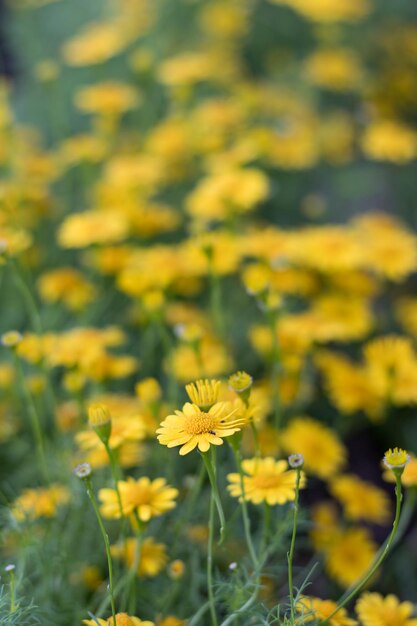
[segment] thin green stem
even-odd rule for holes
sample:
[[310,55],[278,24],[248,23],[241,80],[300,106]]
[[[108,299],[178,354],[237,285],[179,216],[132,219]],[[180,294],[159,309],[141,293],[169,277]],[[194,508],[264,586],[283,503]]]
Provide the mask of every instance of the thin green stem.
[[214,446],[211,446],[211,451],[210,455],[207,453],[202,453],[203,460],[205,465],[210,482],[211,486],[211,490],[215,503],[218,513],[220,524],[220,534],[219,545],[223,543],[224,537],[226,522],[217,483],[216,474],[215,454],[215,450]]
[[113,450],[108,443],[104,443],[105,448],[110,462],[111,471],[119,506],[120,516],[123,521],[125,517],[123,510],[122,501],[120,491],[118,486],[118,482],[122,477],[120,467],[117,460],[116,456]]
[[245,498],[244,476],[242,466],[242,461],[240,451],[232,445],[231,446],[239,474],[242,497],[240,502],[245,538],[253,565],[257,570],[258,566],[258,560],[254,546],[252,541],[250,523],[247,504]]
[[396,483],[395,491],[396,497],[396,507],[395,516],[391,532],[384,546],[377,554],[376,558],[365,575],[361,577],[359,581],[346,591],[338,602],[336,608],[326,619],[319,622],[318,626],[325,626],[336,613],[353,599],[372,577],[385,559],[394,541],[400,519],[402,496],[401,479],[401,475],[395,473]]
[[218,622],[216,612],[213,584],[213,555],[214,533],[214,522],[215,500],[214,489],[211,489],[209,516],[209,532],[207,554],[207,587],[211,619],[212,626],[218,626]]
[[25,303],[27,311],[31,321],[34,330],[39,336],[43,333],[41,320],[36,302],[32,293],[28,286],[19,266],[15,259],[9,257],[9,264],[12,270],[15,282],[16,285]]
[[288,555],[288,576],[289,594],[290,602],[291,624],[294,625],[295,621],[295,606],[294,599],[293,576],[293,563],[297,526],[297,520],[299,496],[301,472],[301,468],[297,467],[296,471],[295,496],[294,500],[293,523],[292,535],[289,554]]
[[270,529],[271,515],[271,508],[266,501],[264,501],[263,524],[262,534],[260,546],[260,553],[263,557],[265,551],[269,536]]
[[14,570],[10,569],[10,613],[14,613],[17,610],[16,599],[15,579]]
[[108,564],[109,580],[109,593],[112,612],[113,626],[116,626],[116,613],[114,596],[113,573],[113,568],[111,555],[109,538],[104,526],[99,509],[94,493],[90,479],[86,477],[85,481],[87,493],[90,499],[104,540]]

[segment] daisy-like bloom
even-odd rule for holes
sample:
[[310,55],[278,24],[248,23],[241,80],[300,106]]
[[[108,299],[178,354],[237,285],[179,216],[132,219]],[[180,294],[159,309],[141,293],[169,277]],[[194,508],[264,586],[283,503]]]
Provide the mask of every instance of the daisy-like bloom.
[[404,469],[410,460],[410,455],[404,450],[396,447],[396,448],[388,450],[385,454],[383,460],[384,465],[389,469],[394,470],[399,470]]
[[[158,543],[151,537],[147,537],[143,542],[140,551],[139,562],[137,566],[136,574],[139,576],[154,577],[163,569],[167,562],[168,558],[166,552],[166,547],[163,543]],[[131,537],[126,539],[125,544],[111,545],[111,556],[118,558],[122,558],[125,562],[128,568],[132,567],[135,561],[136,555],[137,539]]]
[[340,533],[325,551],[325,567],[330,576],[335,580],[343,587],[347,588],[358,580],[368,569],[372,563],[377,552],[377,547],[367,530],[363,528],[351,528]]
[[14,502],[12,508],[12,513],[17,521],[31,520],[43,517],[51,518],[55,516],[59,507],[69,502],[70,498],[70,494],[67,488],[61,485],[56,484],[49,487],[32,489],[26,489]]
[[390,594],[384,598],[383,596],[378,593],[364,592],[357,602],[355,609],[360,621],[363,626],[417,626],[417,619],[411,617],[415,611],[412,602],[404,602],[400,603],[396,595]]
[[[297,605],[298,612],[302,613],[303,621],[309,621],[316,620],[319,622],[325,620],[333,613],[337,606],[336,602],[329,600],[324,600],[314,597],[303,597]],[[342,608],[329,620],[330,626],[355,626],[358,622],[353,619],[348,617],[346,609]]]
[[348,474],[341,475],[333,479],[330,484],[330,491],[332,495],[340,501],[344,509],[346,517],[353,520],[364,520],[380,524],[385,524],[389,518],[390,512],[390,502],[388,497],[383,490],[353,475]]
[[223,445],[223,437],[229,437],[241,429],[245,422],[244,416],[236,416],[237,408],[233,408],[230,402],[215,402],[208,411],[204,411],[196,404],[186,403],[181,411],[177,410],[174,414],[168,416],[161,424],[157,431],[159,443],[168,447],[182,446],[179,451],[179,455],[184,455],[197,448],[202,452],[207,452],[211,445]]
[[[271,457],[267,457],[263,459],[255,458],[242,461],[242,467],[245,474],[243,479],[244,483],[244,493],[245,499],[255,504],[259,504],[266,501],[268,505],[284,504],[295,499],[296,470],[288,470],[288,463],[284,460],[276,461]],[[228,489],[232,496],[242,498],[241,480],[239,473],[233,473],[228,475],[229,484]],[[305,477],[302,472],[300,483],[301,488],[305,486]]]
[[[410,458],[410,460],[405,467],[401,479],[402,484],[407,487],[413,487],[417,486],[417,458]],[[395,482],[395,476],[391,469],[384,472],[383,477],[387,482]]]
[[[155,626],[154,622],[148,621],[143,621],[135,616],[130,616],[126,613],[117,613],[116,616],[116,626]],[[101,626],[113,626],[113,619],[111,615],[109,618],[105,619],[97,618],[89,620],[83,620],[83,624],[87,626],[97,626],[98,623]]]
[[196,405],[201,409],[206,411],[218,401],[221,383],[219,380],[209,379],[198,380],[185,386],[186,391],[192,403]]
[[344,465],[346,458],[346,450],[343,444],[334,432],[319,422],[305,416],[294,418],[283,432],[281,436],[281,445],[288,453],[292,453],[295,448],[302,456],[303,454],[306,471],[325,479],[338,472]]
[[[128,516],[136,512],[139,518],[142,522],[147,522],[152,518],[163,514],[176,506],[175,499],[178,494],[178,489],[169,486],[164,478],[159,478],[152,481],[147,477],[142,477],[137,480],[129,476],[126,481],[118,481],[118,488],[121,500],[123,515]],[[99,491],[99,499],[101,503],[101,512],[104,517],[109,519],[120,518],[121,514],[116,489],[104,488]]]

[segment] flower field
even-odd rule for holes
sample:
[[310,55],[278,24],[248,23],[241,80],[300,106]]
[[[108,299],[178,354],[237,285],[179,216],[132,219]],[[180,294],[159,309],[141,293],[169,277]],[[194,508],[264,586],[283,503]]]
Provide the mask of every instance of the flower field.
[[417,126],[417,5],[409,0],[59,0],[5,0],[0,9],[0,626],[396,626],[417,626],[417,217],[416,194]]

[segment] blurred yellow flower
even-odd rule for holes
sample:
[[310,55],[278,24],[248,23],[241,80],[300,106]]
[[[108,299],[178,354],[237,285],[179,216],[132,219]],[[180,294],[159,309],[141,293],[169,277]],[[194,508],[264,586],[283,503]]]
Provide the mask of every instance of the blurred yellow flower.
[[[163,543],[158,543],[151,537],[146,537],[140,546],[139,559],[136,572],[137,576],[153,577],[157,575],[166,565],[168,558],[166,552],[166,547]],[[137,550],[137,538],[126,538],[124,544],[111,545],[111,553],[113,557],[123,559],[127,567],[131,569],[135,562],[135,558]]]
[[65,486],[59,485],[53,485],[48,487],[24,490],[20,496],[13,502],[12,509],[12,513],[18,521],[31,520],[43,517],[51,518],[55,516],[60,506],[68,503],[70,499],[70,492]]
[[297,417],[292,419],[286,429],[282,432],[281,439],[281,444],[288,454],[293,453],[294,450],[303,455],[305,462],[305,468],[307,473],[311,473],[316,475],[323,479],[327,479],[341,470],[346,462],[347,453],[345,447],[336,434],[330,429],[319,422],[308,417]]
[[348,519],[355,520],[362,520],[380,524],[386,524],[390,515],[390,500],[386,493],[381,489],[366,481],[364,481],[355,475],[345,474],[332,479],[329,486],[330,493],[342,504],[345,515]]
[[[163,514],[176,506],[175,499],[178,494],[178,490],[169,486],[164,478],[159,478],[152,481],[146,477],[142,477],[136,480],[129,476],[126,481],[118,481],[117,485],[120,495],[123,514],[126,516],[136,513],[142,522],[147,522],[152,518]],[[115,489],[104,488],[99,490],[98,496],[101,503],[101,513],[106,518],[120,518],[121,514],[118,501],[118,496]]]
[[363,528],[351,528],[340,532],[338,536],[325,551],[325,567],[330,576],[335,580],[343,587],[348,587],[357,581],[368,569],[372,563],[377,552],[377,547],[370,535],[369,531]]
[[414,159],[417,155],[417,132],[413,129],[398,121],[392,120],[380,120],[372,123],[367,127],[362,137],[362,148],[365,153],[370,159],[391,161],[398,164],[402,164]]
[[[243,460],[242,465],[244,475],[243,479],[244,499],[255,504],[259,504],[265,502],[271,506],[284,504],[289,501],[293,501],[295,497],[296,470],[288,470],[288,463],[284,460],[275,461],[273,457],[267,457],[262,459],[258,458]],[[240,473],[232,473],[227,476],[229,482],[228,489],[233,497],[243,498]],[[302,472],[300,484],[301,489],[305,486],[305,476]]]
[[363,626],[417,626],[417,619],[412,617],[414,613],[414,605],[410,602],[400,602],[396,595],[390,594],[384,597],[378,593],[365,592],[358,600],[355,607],[355,610]]
[[337,603],[331,600],[325,600],[314,597],[306,597],[302,596],[296,606],[298,612],[302,614],[302,619],[307,622],[314,620],[323,621],[327,621],[332,626],[355,626],[359,623],[348,616],[346,609],[342,608],[329,620],[326,619],[334,612],[337,607]]

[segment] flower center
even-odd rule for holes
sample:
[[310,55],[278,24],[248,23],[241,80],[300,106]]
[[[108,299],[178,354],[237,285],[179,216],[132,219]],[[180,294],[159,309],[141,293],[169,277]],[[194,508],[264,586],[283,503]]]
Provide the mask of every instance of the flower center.
[[193,435],[197,435],[207,433],[216,429],[216,421],[214,417],[208,413],[201,411],[195,413],[191,416],[186,416],[184,426],[184,430],[188,433]]
[[270,489],[278,487],[280,482],[277,476],[272,474],[259,474],[256,476],[254,476],[254,484],[256,488],[261,489]]

